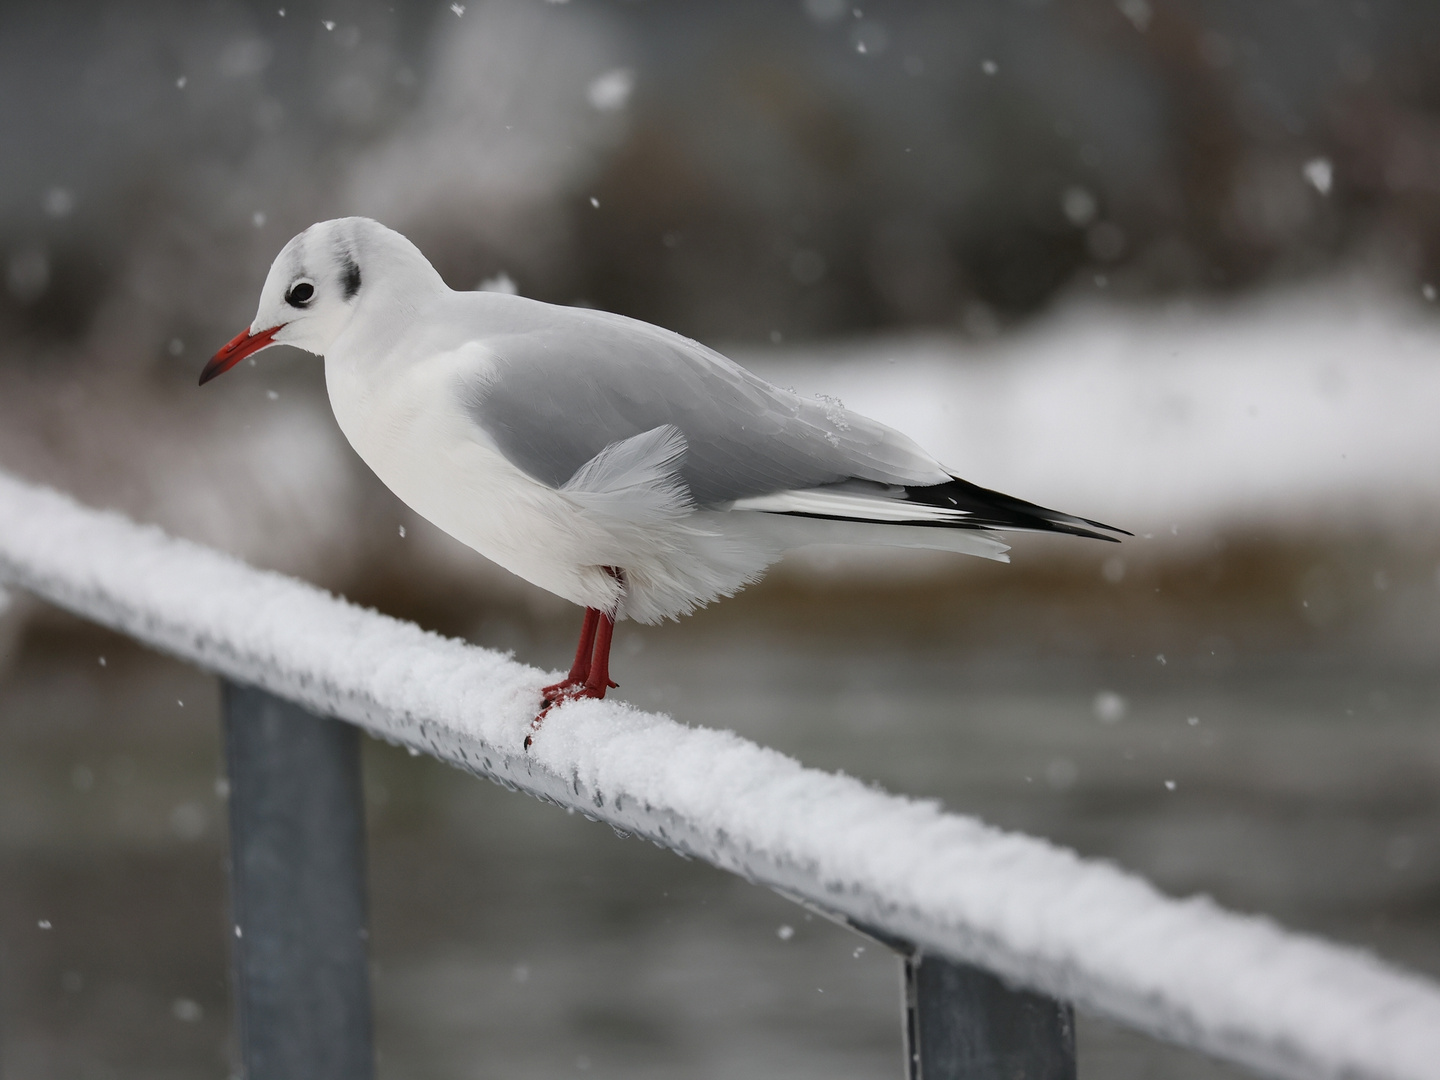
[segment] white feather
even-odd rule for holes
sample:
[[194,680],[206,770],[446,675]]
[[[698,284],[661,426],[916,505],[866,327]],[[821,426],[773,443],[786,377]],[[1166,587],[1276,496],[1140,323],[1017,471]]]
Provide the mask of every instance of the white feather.
[[610,444],[582,466],[559,490],[591,512],[638,524],[658,523],[683,516],[691,507],[689,492],[676,471],[687,448],[685,435],[675,425],[662,425],[651,430]]
[[942,507],[863,493],[817,489],[776,492],[737,500],[731,509],[796,514],[890,523],[948,523],[962,520],[970,515],[966,511],[951,507]]

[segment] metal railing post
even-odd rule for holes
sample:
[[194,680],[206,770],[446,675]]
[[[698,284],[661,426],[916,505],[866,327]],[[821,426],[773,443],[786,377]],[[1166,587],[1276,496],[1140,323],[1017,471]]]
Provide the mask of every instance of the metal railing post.
[[374,1074],[367,950],[363,809],[357,729],[336,720],[318,717],[267,692],[222,681],[226,765],[229,778],[230,866],[233,925],[233,982],[240,1063],[245,1080],[371,1080]]
[[1077,1076],[1073,1011],[1070,1005],[1035,993],[1012,989],[985,970],[918,951],[904,957],[906,1054],[909,1080],[1074,1080]]

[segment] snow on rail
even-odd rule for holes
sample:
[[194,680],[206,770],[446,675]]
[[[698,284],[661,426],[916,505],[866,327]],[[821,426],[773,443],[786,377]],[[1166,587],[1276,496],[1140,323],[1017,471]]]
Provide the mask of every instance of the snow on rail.
[[553,713],[529,754],[521,746],[546,673],[347,603],[301,582],[267,571],[0,474],[0,579],[188,661],[358,724],[369,731],[773,887],[855,924],[873,927],[1158,1036],[1282,1077],[1440,1078],[1440,986],[1358,951],[1287,932],[1265,919],[1227,913],[1206,899],[1171,900],[1142,879],[1031,837],[1003,832],[927,803],[888,794],[848,777],[816,771],[728,732],[693,728],[613,702],[580,702]]

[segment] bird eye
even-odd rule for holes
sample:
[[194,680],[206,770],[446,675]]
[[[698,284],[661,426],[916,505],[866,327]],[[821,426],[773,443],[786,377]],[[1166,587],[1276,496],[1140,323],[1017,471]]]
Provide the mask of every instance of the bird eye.
[[309,303],[314,295],[314,287],[310,282],[302,281],[292,286],[285,297],[287,303],[295,307],[302,307]]

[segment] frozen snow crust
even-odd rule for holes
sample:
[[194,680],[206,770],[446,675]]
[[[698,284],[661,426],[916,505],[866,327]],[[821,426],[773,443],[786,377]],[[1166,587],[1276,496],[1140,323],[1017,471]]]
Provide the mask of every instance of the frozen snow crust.
[[1048,993],[1140,1030],[1283,1077],[1440,1078],[1440,986],[1353,949],[1286,932],[1268,920],[1224,912],[1206,898],[1172,900],[1134,876],[1031,837],[1003,832],[928,803],[888,794],[847,776],[819,772],[728,732],[694,728],[614,702],[579,702],[552,713],[529,754],[520,749],[547,673],[353,605],[294,579],[253,569],[236,559],[0,474],[0,579],[195,664],[360,725],[373,733],[759,882],[843,919],[991,969],[1018,984]]

